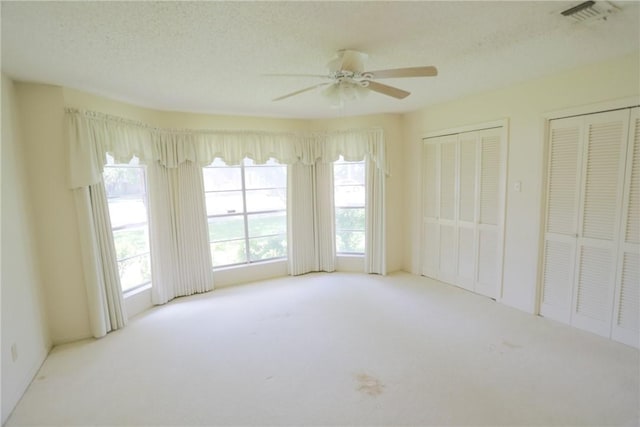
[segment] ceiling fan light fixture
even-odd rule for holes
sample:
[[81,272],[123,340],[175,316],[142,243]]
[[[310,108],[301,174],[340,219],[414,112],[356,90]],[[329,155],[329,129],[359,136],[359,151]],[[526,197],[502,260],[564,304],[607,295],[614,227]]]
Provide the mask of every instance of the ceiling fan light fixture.
[[365,85],[360,82],[345,79],[337,82],[331,85],[323,91],[324,96],[328,99],[331,105],[339,107],[343,106],[345,102],[354,101],[366,97],[369,92]]

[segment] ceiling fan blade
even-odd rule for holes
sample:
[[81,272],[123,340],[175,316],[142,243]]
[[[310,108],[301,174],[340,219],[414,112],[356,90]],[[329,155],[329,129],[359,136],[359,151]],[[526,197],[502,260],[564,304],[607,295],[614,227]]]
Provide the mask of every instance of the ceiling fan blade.
[[331,83],[322,83],[320,84],[315,85],[284,95],[279,97],[272,100],[273,101],[277,101],[290,97],[309,91],[319,87],[324,86],[329,84]]
[[370,74],[375,78],[393,78],[416,77],[427,77],[436,76],[438,73],[437,68],[432,66],[424,66],[420,67],[416,67],[402,68],[382,70],[374,71],[369,71],[365,73]]
[[316,74],[261,74],[262,76],[269,77],[310,77],[325,78],[329,78],[329,76],[325,74],[326,75]]
[[399,99],[406,98],[411,93],[391,86],[386,85],[373,81],[369,81],[367,86],[370,90]]

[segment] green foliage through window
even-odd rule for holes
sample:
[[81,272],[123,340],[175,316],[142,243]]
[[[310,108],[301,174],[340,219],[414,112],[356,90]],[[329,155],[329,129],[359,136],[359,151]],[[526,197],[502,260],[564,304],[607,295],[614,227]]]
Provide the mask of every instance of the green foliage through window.
[[365,249],[365,161],[347,162],[342,157],[334,165],[334,190],[336,245],[336,253],[363,254]]
[[144,167],[135,165],[135,160],[130,164],[114,164],[110,157],[104,169],[103,176],[107,198],[121,285],[123,291],[127,291],[151,282],[151,275],[146,190],[145,172]]
[[249,159],[245,159],[241,166],[227,166],[217,158],[213,164],[203,169],[212,261],[214,267],[218,267],[263,261],[287,256],[286,184],[286,167],[272,160],[264,165],[256,165]]

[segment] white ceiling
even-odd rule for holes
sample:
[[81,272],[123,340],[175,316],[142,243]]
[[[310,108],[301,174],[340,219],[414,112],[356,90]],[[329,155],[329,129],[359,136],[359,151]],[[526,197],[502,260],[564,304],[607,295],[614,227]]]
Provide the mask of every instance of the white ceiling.
[[[612,2],[622,10],[603,21],[576,24],[558,13],[581,1],[529,2],[178,2],[2,2],[2,70],[14,79],[61,85],[156,109],[226,114],[300,118],[314,118],[410,111],[424,106],[542,76],[581,65],[640,51],[640,2]],[[274,103],[270,99],[319,83],[319,79],[303,77],[265,77],[266,73],[326,73],[325,65],[338,49],[355,49],[369,54],[368,70],[435,64],[440,75],[429,78],[384,79],[385,83],[413,92],[402,101],[372,92],[366,99],[348,103],[343,109],[335,109],[315,90]]]

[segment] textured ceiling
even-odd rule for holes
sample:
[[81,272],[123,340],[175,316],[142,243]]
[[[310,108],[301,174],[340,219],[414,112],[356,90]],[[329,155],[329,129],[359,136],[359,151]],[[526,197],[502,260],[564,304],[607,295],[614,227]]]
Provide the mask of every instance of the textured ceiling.
[[[639,2],[613,2],[621,10],[604,21],[577,23],[561,16],[559,12],[580,2],[546,2],[128,2],[2,2],[2,69],[14,79],[66,86],[156,109],[240,115],[313,118],[409,111],[476,92],[483,91],[640,50]],[[375,93],[337,109],[330,107],[326,99],[316,90],[273,103],[271,99],[322,81],[306,77],[266,77],[267,73],[326,73],[325,65],[338,49],[355,49],[369,54],[367,69],[436,65],[440,75],[429,78],[387,79],[383,82],[413,93],[401,101]]]

